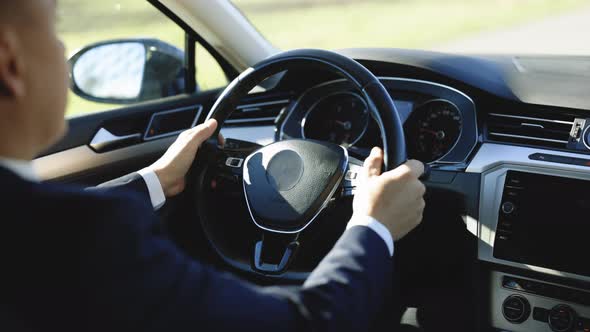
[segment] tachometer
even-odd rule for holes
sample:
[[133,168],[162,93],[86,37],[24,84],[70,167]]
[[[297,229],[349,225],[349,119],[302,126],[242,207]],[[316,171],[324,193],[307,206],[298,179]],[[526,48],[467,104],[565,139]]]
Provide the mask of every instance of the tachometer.
[[448,101],[438,99],[429,101],[423,104],[415,110],[413,115],[406,124],[407,132],[407,137],[408,153],[410,157],[426,162],[430,162],[438,160],[444,157],[455,145],[461,133],[462,127],[462,117],[457,107]]
[[359,95],[348,92],[341,92],[324,97],[314,104],[302,120],[302,135],[304,138],[321,140],[330,142],[345,146],[349,146],[355,144],[362,136],[367,128],[369,120],[369,111],[366,103]]

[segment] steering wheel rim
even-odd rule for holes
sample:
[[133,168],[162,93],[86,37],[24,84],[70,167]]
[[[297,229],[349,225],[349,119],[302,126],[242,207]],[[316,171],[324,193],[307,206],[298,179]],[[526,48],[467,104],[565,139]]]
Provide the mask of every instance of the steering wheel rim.
[[403,125],[392,98],[378,78],[362,65],[356,61],[350,58],[331,51],[312,49],[299,49],[280,53],[266,59],[247,69],[229,84],[219,97],[207,116],[207,120],[216,119],[218,123],[217,131],[213,137],[217,137],[222,126],[239,104],[243,97],[266,78],[297,66],[307,67],[311,66],[329,70],[342,76],[352,83],[355,89],[359,91],[365,99],[368,105],[370,114],[379,126],[384,154],[384,162],[385,170],[391,170],[407,161],[407,155]]
[[[242,166],[243,172],[242,180],[246,202],[251,219],[258,228],[262,230],[262,239],[255,244],[252,268],[254,272],[270,275],[282,274],[290,264],[299,246],[299,235],[319,214],[325,207],[341,184],[346,183],[344,174],[351,171],[353,166],[345,149],[335,144],[309,140],[283,140],[261,148],[249,154]],[[361,64],[352,59],[330,51],[305,49],[281,53],[267,59],[248,69],[231,82],[218,98],[208,114],[207,119],[216,119],[218,123],[217,132],[211,137],[216,137],[225,122],[247,94],[265,79],[281,72],[301,67],[308,68],[319,68],[339,74],[352,83],[354,88],[359,91],[366,101],[371,115],[375,120],[380,131],[384,153],[384,168],[389,171],[407,161],[403,126],[391,97],[379,80]],[[269,232],[292,236],[285,244],[283,255],[278,264],[269,264],[262,259],[264,238]],[[302,167],[293,169],[293,165],[299,163]],[[272,225],[273,219],[283,220]],[[359,166],[358,161],[354,166],[358,173]],[[299,173],[294,178],[290,173]],[[211,141],[209,146],[217,146]]]

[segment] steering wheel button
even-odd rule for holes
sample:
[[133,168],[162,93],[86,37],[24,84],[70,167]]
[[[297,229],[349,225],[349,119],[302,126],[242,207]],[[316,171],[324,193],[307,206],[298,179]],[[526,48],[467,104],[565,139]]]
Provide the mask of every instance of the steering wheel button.
[[357,177],[357,173],[353,171],[349,171],[346,173],[345,180],[355,180]]
[[501,207],[503,213],[506,214],[510,214],[514,212],[515,208],[515,207],[514,203],[510,202],[511,201],[507,201],[503,203]]
[[232,157],[230,157],[226,159],[226,161],[225,165],[229,167],[235,168],[239,168],[242,166],[244,159]]

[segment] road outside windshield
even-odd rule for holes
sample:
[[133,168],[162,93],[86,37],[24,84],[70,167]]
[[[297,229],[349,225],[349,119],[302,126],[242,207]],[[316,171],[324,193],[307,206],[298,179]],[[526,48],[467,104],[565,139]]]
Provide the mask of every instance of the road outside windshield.
[[235,0],[234,3],[272,44],[284,50],[298,48],[314,48],[335,49],[357,47],[386,47],[423,49],[447,52],[472,53],[553,54],[590,55],[590,43],[585,35],[590,29],[590,1],[584,0],[344,0]]

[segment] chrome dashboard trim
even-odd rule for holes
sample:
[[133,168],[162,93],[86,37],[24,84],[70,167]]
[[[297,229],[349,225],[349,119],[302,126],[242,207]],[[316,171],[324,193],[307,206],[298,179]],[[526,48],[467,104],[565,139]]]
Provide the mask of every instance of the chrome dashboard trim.
[[[428,81],[398,77],[397,77],[378,76],[379,81],[390,81],[411,82],[425,84],[442,88],[455,92],[466,98],[473,106],[474,110],[474,121],[475,137],[471,148],[463,160],[459,161],[446,162],[438,160],[428,163],[431,164],[444,164],[451,165],[465,163],[477,145],[479,134],[479,129],[477,125],[477,108],[472,98],[471,98],[466,94],[461,91],[449,86],[438,83]],[[307,89],[301,94],[291,106],[289,112],[280,126],[278,136],[280,140],[284,139],[284,127],[291,117],[303,97],[313,90],[321,87],[346,81],[346,79],[338,79],[329,81],[318,84]],[[444,155],[446,156],[455,148],[457,144]],[[456,143],[458,143],[458,139]]]
[[585,276],[532,265],[524,264],[500,259],[493,257],[493,248],[498,217],[506,174],[510,170],[585,180],[590,180],[590,167],[549,162],[529,159],[530,155],[536,153],[544,153],[568,157],[589,158],[587,155],[535,148],[489,143],[485,143],[481,147],[467,168],[466,173],[481,173],[481,182],[479,204],[479,216],[467,216],[467,228],[478,237],[478,259],[506,266],[510,266],[556,276],[586,281],[590,281],[590,276]]
[[524,166],[545,168],[557,171],[566,171],[577,172],[583,175],[587,174],[590,179],[590,167],[558,163],[529,159],[530,155],[536,153],[544,153],[567,157],[581,158],[590,159],[590,155],[578,153],[532,147],[519,146],[497,143],[484,143],[468,165],[466,172],[471,173],[484,173],[494,168],[505,165],[520,165]]
[[514,138],[521,139],[534,140],[539,141],[557,143],[566,144],[569,142],[568,141],[553,139],[544,138],[531,136],[521,135],[509,134],[493,132],[489,131],[489,135],[496,136]]
[[538,121],[552,123],[565,124],[572,125],[575,123],[574,122],[558,120],[549,119],[532,117],[514,115],[497,113],[489,113],[487,114],[491,116],[502,117],[511,118],[515,119],[524,120]]

